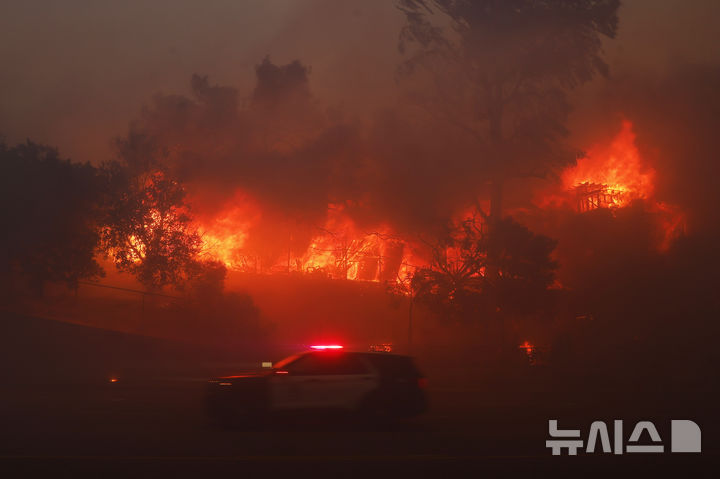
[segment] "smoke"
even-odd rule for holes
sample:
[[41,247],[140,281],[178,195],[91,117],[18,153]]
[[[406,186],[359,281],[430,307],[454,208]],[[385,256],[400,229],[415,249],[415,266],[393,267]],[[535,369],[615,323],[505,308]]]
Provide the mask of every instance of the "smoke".
[[[624,120],[631,123],[640,166],[652,179],[652,194],[615,211],[604,209],[577,215],[573,201],[559,178],[516,182],[512,189],[511,213],[533,230],[559,240],[555,255],[560,265],[558,280],[564,286],[585,292],[598,291],[597,304],[607,303],[610,298],[627,298],[627,290],[641,291],[637,284],[647,282],[649,277],[660,278],[677,287],[677,277],[690,278],[697,291],[703,291],[720,258],[712,244],[719,231],[720,217],[717,207],[720,202],[720,192],[716,186],[720,168],[717,161],[720,139],[716,133],[720,128],[720,94],[716,86],[720,80],[720,66],[711,62],[693,62],[674,60],[660,70],[642,69],[642,64],[621,66],[607,79],[590,86],[575,97],[576,109],[569,126],[573,133],[570,140],[581,150],[605,153],[619,133]],[[649,285],[643,291],[653,290]]]
[[715,232],[718,224],[718,212],[715,206],[720,198],[715,182],[720,172],[716,159],[720,140],[715,133],[720,126],[720,118],[716,115],[720,107],[720,94],[716,87],[720,78],[720,65],[679,62],[671,65],[662,73],[636,70],[619,72],[583,101],[583,109],[576,116],[573,125],[576,135],[585,145],[594,143],[609,144],[621,121],[627,120],[632,122],[636,145],[643,163],[657,172],[653,180],[655,199],[678,207],[686,216],[687,234]]
[[635,119],[637,127],[637,139],[639,148],[660,173],[656,185],[658,198],[681,207],[688,215],[689,232],[700,232],[717,231],[719,217],[717,208],[720,192],[716,186],[720,168],[717,157],[720,146],[720,140],[716,132],[720,130],[720,119],[717,114],[720,109],[720,93],[717,88],[720,77],[720,67],[704,65],[683,64],[676,67],[672,72],[660,78],[639,75],[621,82],[612,95],[612,102],[627,115]]
[[313,66],[315,91],[329,104],[338,104],[355,111],[368,111],[387,102],[391,95],[397,53],[395,44],[402,17],[391,2],[358,2],[354,0],[326,0],[255,2],[232,2],[216,0],[201,3],[191,0],[158,0],[150,5],[145,1],[131,0],[117,4],[99,3],[86,0],[70,0],[62,5],[50,0],[40,0],[32,4],[18,3],[4,6],[0,24],[6,40],[1,47],[4,68],[0,69],[0,132],[12,145],[28,138],[56,146],[75,161],[98,164],[112,154],[110,139],[122,133],[140,105],[148,101],[155,92],[186,92],[188,80],[195,71],[236,88],[244,95],[253,90],[255,65],[268,53],[284,65],[299,57]]
[[[12,7],[0,22],[12,40],[6,47],[8,62],[0,76],[3,88],[0,128],[12,141],[28,136],[56,145],[76,159],[99,161],[107,157],[107,145],[130,117],[136,120],[120,144],[140,156],[158,153],[188,187],[196,215],[203,221],[236,207],[241,218],[252,218],[248,242],[256,247],[302,251],[326,220],[329,204],[344,210],[364,232],[386,224],[402,235],[439,234],[451,217],[486,195],[477,155],[470,142],[454,129],[427,120],[427,115],[399,102],[392,76],[400,60],[395,47],[403,18],[391,2],[319,1],[246,4],[212,3],[199,7],[191,2],[128,3],[109,7],[79,1],[76,6]],[[687,233],[706,232],[717,228],[716,156],[718,57],[714,48],[718,33],[706,19],[717,9],[716,3],[667,1],[629,2],[622,7],[619,38],[606,46],[612,75],[575,94],[570,144],[580,150],[611,139],[622,117],[632,121],[643,158],[658,172],[654,193],[658,200],[675,205],[687,215]],[[513,181],[507,188],[506,209],[513,214],[549,185],[557,190],[557,179]],[[555,220],[526,219],[539,230],[563,243],[562,230]],[[152,97],[138,115],[137,106],[155,90],[165,92]],[[30,69],[27,58],[36,59]]]
[[[55,145],[76,160],[99,162],[108,157],[108,139],[118,135],[132,118],[130,129],[116,143],[116,153],[142,167],[157,159],[169,167],[187,188],[195,217],[206,226],[220,219],[226,232],[258,255],[264,268],[282,258],[302,254],[336,211],[350,217],[360,232],[389,231],[408,238],[442,236],[450,219],[488,197],[476,146],[461,132],[402,102],[392,76],[400,60],[395,47],[403,19],[390,2],[343,1],[198,3],[180,0],[118,4],[108,8],[90,1],[78,8],[50,4],[47,8],[12,6],[0,23],[9,40],[1,51],[10,53],[0,75],[0,129],[13,143],[27,136]],[[718,309],[711,273],[720,270],[714,237],[719,231],[718,155],[720,60],[712,47],[718,44],[716,29],[705,9],[717,2],[636,1],[622,7],[619,39],[607,46],[610,75],[574,92],[569,145],[579,150],[609,144],[625,119],[631,122],[642,161],[656,171],[653,196],[616,211],[601,209],[580,215],[569,206],[537,206],[532,200],[564,192],[559,171],[545,179],[517,179],[506,184],[504,210],[535,232],[557,239],[558,282],[581,297],[582,306],[570,305],[567,310],[597,313],[629,323],[639,317],[682,319],[692,307],[696,318],[714,318]],[[292,335],[333,317],[369,331],[391,324],[379,306],[383,300],[341,284],[276,287],[270,280],[253,278],[246,287],[268,280],[253,294],[264,309],[279,318],[295,318]],[[687,236],[662,249],[664,212],[657,210],[657,201],[678,208],[684,215]],[[287,291],[289,300],[278,300],[278,290]]]
[[234,87],[216,85],[206,76],[192,75],[188,94],[157,94],[132,125],[129,134],[117,141],[120,156],[131,162],[146,165],[158,160],[171,169],[188,190],[197,216],[206,220],[233,208],[247,209],[248,198],[258,207],[259,212],[249,231],[249,246],[262,247],[271,257],[289,246],[296,252],[304,251],[310,239],[327,220],[329,208],[340,208],[361,230],[370,231],[386,226],[403,235],[441,232],[454,213],[476,200],[482,182],[467,139],[450,129],[425,121],[409,108],[398,105],[381,109],[369,117],[352,116],[341,109],[323,105],[312,93],[310,67],[297,60],[285,65],[276,65],[267,56],[255,69],[256,82],[247,102],[237,100],[247,95]]
[[[404,237],[442,235],[450,219],[480,201],[486,195],[480,163],[469,140],[453,128],[430,121],[411,107],[398,102],[366,116],[352,115],[341,108],[324,105],[313,93],[311,68],[298,60],[279,66],[266,56],[255,68],[255,84],[248,94],[232,86],[216,85],[206,76],[192,75],[188,95],[158,94],[142,112],[128,136],[119,142],[123,150],[144,151],[138,142],[151,141],[163,148],[163,161],[173,169],[189,190],[197,216],[206,221],[230,209],[239,209],[244,216],[233,220],[248,223],[246,246],[260,252],[265,261],[275,262],[281,254],[301,254],[328,219],[328,212],[340,208],[361,231],[372,232],[383,226]],[[535,230],[559,240],[558,254],[568,278],[579,278],[568,265],[577,265],[578,244],[593,245],[592,236],[616,229],[614,238],[645,252],[668,246],[666,210],[658,210],[658,204],[682,212],[686,234],[704,233],[717,228],[717,163],[713,159],[718,147],[716,114],[720,101],[714,87],[720,78],[720,69],[709,66],[681,64],[661,76],[640,73],[611,77],[584,99],[571,127],[576,135],[571,139],[585,147],[610,143],[624,119],[632,122],[636,145],[644,167],[655,170],[652,201],[639,202],[625,214],[636,220],[611,220],[600,214],[579,221],[564,208],[528,207],[529,199],[565,192],[559,176],[542,181],[521,179],[507,185],[507,211]],[[593,255],[597,262],[611,253]],[[636,238],[648,239],[638,246]],[[580,238],[575,231],[586,231]]]

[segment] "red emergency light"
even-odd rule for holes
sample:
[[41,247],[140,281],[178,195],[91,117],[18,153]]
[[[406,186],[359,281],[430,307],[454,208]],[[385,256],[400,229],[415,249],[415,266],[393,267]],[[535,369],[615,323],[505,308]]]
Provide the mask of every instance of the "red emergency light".
[[312,349],[319,350],[329,350],[343,349],[343,345],[313,345],[309,347]]

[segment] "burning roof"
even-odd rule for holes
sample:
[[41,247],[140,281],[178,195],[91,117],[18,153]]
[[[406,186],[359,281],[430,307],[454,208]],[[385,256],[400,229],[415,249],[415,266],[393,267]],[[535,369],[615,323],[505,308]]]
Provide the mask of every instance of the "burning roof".
[[625,206],[634,199],[650,199],[654,193],[655,170],[644,163],[636,145],[636,138],[631,121],[624,120],[620,131],[608,146],[595,146],[573,166],[565,170],[561,176],[564,187],[568,190],[574,191],[577,196],[577,210],[582,212],[601,207],[613,208]]

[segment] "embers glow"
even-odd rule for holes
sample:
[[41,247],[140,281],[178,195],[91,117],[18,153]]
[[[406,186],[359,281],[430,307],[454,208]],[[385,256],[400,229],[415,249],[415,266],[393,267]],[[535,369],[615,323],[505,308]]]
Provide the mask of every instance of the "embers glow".
[[530,342],[526,341],[525,341],[517,348],[522,349],[524,349],[526,353],[530,356],[534,350],[535,348]]
[[227,268],[235,270],[243,270],[248,269],[248,255],[244,254],[244,250],[249,234],[248,232],[252,225],[258,221],[261,216],[259,206],[246,194],[239,189],[216,216],[202,221],[198,221],[196,225],[202,238],[204,254],[210,258],[224,264]]
[[628,206],[635,200],[644,200],[646,211],[651,212],[657,219],[663,235],[658,245],[659,250],[666,250],[674,239],[685,232],[685,216],[677,206],[662,202],[655,195],[655,184],[658,173],[641,156],[636,144],[636,137],[631,121],[624,120],[619,131],[608,146],[593,146],[585,156],[577,161],[576,165],[566,169],[561,176],[565,193],[561,195],[548,195],[538,203],[544,208],[556,204],[571,203],[580,214],[601,208],[614,210]]
[[199,222],[198,227],[203,239],[203,250],[208,258],[222,262],[229,269],[242,272],[266,273],[307,274],[326,278],[365,281],[403,283],[415,268],[411,264],[410,249],[405,241],[392,234],[391,228],[379,227],[371,231],[361,231],[345,212],[343,205],[328,204],[328,214],[325,223],[316,227],[317,234],[311,238],[305,252],[297,253],[292,245],[292,230],[289,235],[287,248],[280,248],[274,260],[269,260],[268,254],[262,254],[247,247],[249,232],[261,217],[260,208],[248,195],[238,192],[220,213],[213,218]]
[[561,176],[565,189],[574,191],[576,195],[576,208],[581,212],[599,208],[613,208],[626,206],[634,199],[646,199],[652,197],[654,190],[655,170],[643,164],[635,142],[636,136],[631,122],[624,120],[619,133],[607,147],[593,147],[585,157],[579,159],[576,165],[565,170]]

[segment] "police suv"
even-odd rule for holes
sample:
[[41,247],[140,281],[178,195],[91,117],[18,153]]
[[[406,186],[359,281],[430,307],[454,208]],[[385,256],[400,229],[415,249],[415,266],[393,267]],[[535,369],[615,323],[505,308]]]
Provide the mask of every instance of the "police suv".
[[208,382],[206,401],[207,411],[212,419],[227,424],[255,421],[267,417],[269,413],[312,411],[319,412],[342,411],[379,419],[395,419],[415,416],[426,410],[425,379],[415,365],[411,357],[384,352],[350,352],[337,345],[315,346],[310,350],[287,358],[275,364],[272,369],[248,374],[215,378]]

